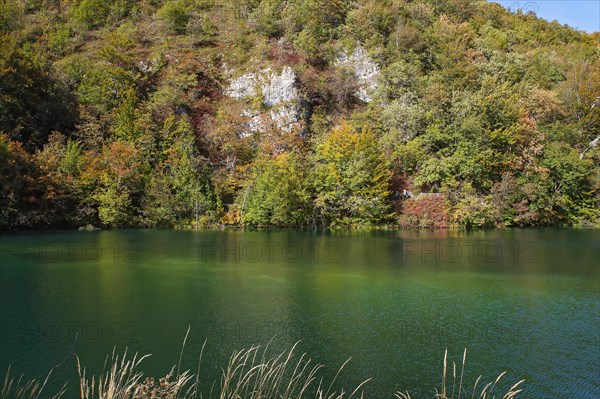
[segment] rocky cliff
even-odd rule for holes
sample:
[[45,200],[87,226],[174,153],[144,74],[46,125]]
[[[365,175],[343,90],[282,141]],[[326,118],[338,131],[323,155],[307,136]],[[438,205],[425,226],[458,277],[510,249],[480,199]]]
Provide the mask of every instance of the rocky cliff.
[[248,118],[248,131],[244,135],[265,130],[270,123],[274,123],[277,128],[283,131],[289,132],[300,122],[300,99],[296,85],[297,75],[290,66],[284,66],[280,73],[276,73],[269,67],[258,72],[248,73],[233,79],[225,90],[225,95],[241,100],[247,100],[259,97],[263,109],[253,109],[250,105],[242,114]]

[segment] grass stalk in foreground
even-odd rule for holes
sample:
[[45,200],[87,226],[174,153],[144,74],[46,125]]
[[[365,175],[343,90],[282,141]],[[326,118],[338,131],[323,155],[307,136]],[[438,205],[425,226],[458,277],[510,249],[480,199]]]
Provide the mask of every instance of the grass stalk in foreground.
[[[468,395],[467,391],[463,387],[463,379],[466,361],[466,355],[467,353],[466,348],[463,354],[462,365],[460,372],[460,378],[457,387],[457,370],[456,363],[452,361],[452,383],[451,392],[449,392],[449,388],[447,384],[447,360],[448,354],[447,349],[445,352],[442,377],[442,384],[441,389],[435,388],[435,399],[461,399],[462,394]],[[476,399],[515,399],[523,390],[518,387],[526,380],[521,380],[515,384],[505,393],[499,396],[494,395],[494,390],[497,384],[505,375],[507,371],[504,371],[493,381],[485,385],[481,391],[477,389],[482,377],[481,375],[476,379],[470,396],[462,396],[465,398]],[[412,399],[409,393],[398,392],[394,395],[399,399]]]
[[[210,399],[348,399],[364,397],[363,387],[371,380],[366,380],[351,390],[333,390],[337,380],[349,360],[342,365],[332,380],[327,383],[319,373],[323,366],[315,363],[305,354],[296,355],[297,344],[273,357],[268,357],[268,345],[263,349],[257,346],[234,352],[222,372],[221,379],[205,386],[199,376],[201,352],[197,374],[193,374],[188,370],[180,374],[181,358],[177,366],[173,366],[168,374],[157,381],[144,375],[139,369],[140,364],[149,356],[127,355],[127,351],[121,356],[112,353],[107,359],[103,372],[97,376],[89,376],[76,357],[79,380],[78,399],[202,399],[201,386],[211,387]],[[519,388],[523,380],[516,383],[504,394],[497,395],[494,391],[499,381],[505,376],[506,372],[501,373],[495,380],[478,389],[481,376],[476,381],[470,393],[462,387],[466,360],[465,349],[459,376],[456,363],[452,363],[452,378],[448,377],[448,352],[444,357],[441,387],[435,389],[435,399],[515,399],[523,391]],[[65,386],[54,395],[43,392],[45,385],[36,380],[25,381],[22,376],[17,379],[11,376],[9,368],[5,377],[0,399],[26,399],[74,397],[75,391],[68,392]],[[409,392],[395,392],[396,399],[411,399]]]
[[[11,376],[10,367],[9,367],[5,376],[0,394],[0,398],[5,399],[5,398],[26,399],[35,399],[40,397],[43,390],[43,385],[37,380],[24,381],[22,374],[17,380],[15,377]],[[63,387],[60,391],[53,395],[45,396],[51,399],[58,399],[65,393],[66,387]]]

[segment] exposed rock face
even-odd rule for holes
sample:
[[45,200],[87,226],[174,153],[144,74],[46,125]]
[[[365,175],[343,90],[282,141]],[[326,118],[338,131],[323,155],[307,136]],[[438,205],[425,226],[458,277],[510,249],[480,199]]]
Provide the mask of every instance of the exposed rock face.
[[[585,152],[587,152],[589,149],[597,147],[600,142],[600,136],[597,137],[589,143],[588,147],[581,153],[580,154],[579,158],[582,159],[583,159]],[[593,106],[592,107],[593,109]]]
[[372,101],[372,97],[369,93],[377,88],[377,81],[380,71],[379,66],[370,58],[362,47],[357,46],[352,54],[350,55],[346,52],[341,53],[337,58],[336,64],[352,68],[357,78],[357,80],[360,86],[358,90],[355,94],[361,101],[368,103]]
[[268,83],[261,87],[264,98],[263,103],[269,107],[273,107],[282,103],[292,101],[298,101],[298,93],[295,86],[296,80],[296,74],[289,66],[285,66],[280,75],[275,75],[271,74]]
[[299,95],[296,86],[296,75],[290,66],[285,66],[280,74],[276,74],[269,68],[265,69],[258,73],[249,73],[232,80],[229,86],[225,91],[225,95],[241,100],[251,98],[260,95],[263,105],[269,108],[269,112],[263,114],[255,110],[247,110],[243,113],[249,120],[247,133],[264,131],[269,123],[273,122],[280,130],[288,132],[300,121]]
[[257,75],[253,73],[249,73],[241,76],[235,79],[231,82],[229,87],[225,90],[225,94],[230,97],[238,99],[242,99],[257,96],[257,87],[260,83]]
[[242,115],[248,118],[247,130],[242,132],[239,136],[241,138],[248,137],[254,132],[264,131],[266,127],[259,111],[243,110]]

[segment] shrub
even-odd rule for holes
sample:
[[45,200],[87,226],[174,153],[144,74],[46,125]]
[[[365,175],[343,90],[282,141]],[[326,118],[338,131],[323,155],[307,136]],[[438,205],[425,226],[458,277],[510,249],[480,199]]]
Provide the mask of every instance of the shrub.
[[406,200],[402,207],[402,212],[399,218],[399,223],[401,227],[414,229],[421,228],[446,228],[450,227],[451,220],[449,213],[449,208],[446,197],[441,194],[431,194],[423,195]]
[[178,34],[182,34],[186,32],[187,25],[190,19],[187,6],[184,1],[180,0],[166,2],[162,8],[157,11],[157,17],[165,21],[171,30]]

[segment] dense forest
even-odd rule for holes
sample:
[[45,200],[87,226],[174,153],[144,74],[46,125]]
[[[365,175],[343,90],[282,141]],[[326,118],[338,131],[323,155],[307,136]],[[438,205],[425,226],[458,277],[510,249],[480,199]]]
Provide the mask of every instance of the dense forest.
[[168,227],[187,228],[227,226],[339,228],[383,225],[412,228],[572,225],[599,225],[600,193],[600,33],[584,33],[520,10],[508,11],[497,4],[481,0],[1,0],[0,5],[0,227],[5,229],[94,226],[109,227]]

